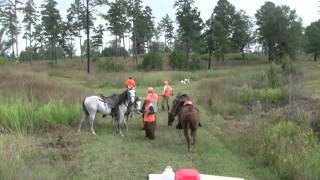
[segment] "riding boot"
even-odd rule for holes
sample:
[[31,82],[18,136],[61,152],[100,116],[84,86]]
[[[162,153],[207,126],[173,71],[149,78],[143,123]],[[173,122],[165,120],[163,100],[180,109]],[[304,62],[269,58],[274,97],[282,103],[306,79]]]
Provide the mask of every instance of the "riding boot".
[[199,122],[198,126],[201,127],[202,127],[202,124]]

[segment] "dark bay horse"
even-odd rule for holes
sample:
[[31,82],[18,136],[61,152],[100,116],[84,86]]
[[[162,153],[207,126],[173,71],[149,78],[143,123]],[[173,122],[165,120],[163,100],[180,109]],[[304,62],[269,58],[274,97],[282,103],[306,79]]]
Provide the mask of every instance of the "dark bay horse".
[[191,138],[192,152],[194,152],[196,140],[197,138],[197,131],[199,124],[200,117],[199,116],[199,112],[197,108],[193,105],[191,100],[189,96],[185,94],[180,94],[179,92],[173,101],[171,112],[168,113],[168,125],[171,126],[174,120],[175,116],[179,115],[178,116],[178,120],[177,129],[183,129],[184,131],[184,135],[186,139],[188,147],[189,152],[191,152],[190,142],[190,138],[188,130],[192,131],[191,132]]

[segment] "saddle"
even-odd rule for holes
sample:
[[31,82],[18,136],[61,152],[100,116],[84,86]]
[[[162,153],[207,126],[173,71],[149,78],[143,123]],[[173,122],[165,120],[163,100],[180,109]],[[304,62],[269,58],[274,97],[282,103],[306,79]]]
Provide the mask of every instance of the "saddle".
[[119,101],[119,95],[117,94],[113,94],[110,96],[105,96],[101,94],[97,95],[99,96],[100,100],[108,105],[108,107],[112,108],[112,109],[116,107],[118,105]]

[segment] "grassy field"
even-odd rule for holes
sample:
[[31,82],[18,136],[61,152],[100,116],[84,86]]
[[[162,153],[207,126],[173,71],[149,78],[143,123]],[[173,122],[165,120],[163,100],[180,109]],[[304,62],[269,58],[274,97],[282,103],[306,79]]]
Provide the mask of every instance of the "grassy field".
[[[266,65],[222,65],[210,71],[184,72],[163,71],[159,72],[103,72],[94,70],[90,76],[83,71],[84,65],[74,62],[68,62],[52,69],[42,62],[31,67],[27,65],[6,65],[1,67],[0,74],[4,79],[0,80],[1,96],[3,109],[12,109],[12,112],[2,110],[0,120],[0,179],[145,179],[149,173],[161,173],[168,164],[175,169],[186,167],[194,167],[204,174],[209,174],[240,177],[251,180],[256,179],[283,179],[269,166],[257,162],[257,158],[245,152],[248,141],[244,140],[244,132],[248,131],[249,123],[252,113],[246,106],[233,99],[244,83],[254,87],[260,86],[259,77]],[[103,118],[98,114],[95,123],[97,136],[91,136],[87,122],[81,134],[75,133],[81,113],[81,101],[84,96],[98,93],[109,94],[123,91],[123,82],[129,75],[133,75],[138,83],[137,92],[139,96],[145,96],[147,87],[153,85],[159,94],[163,80],[169,80],[173,85],[174,93],[183,92],[190,94],[194,99],[201,112],[201,121],[203,125],[198,132],[198,141],[195,155],[188,154],[183,132],[167,126],[167,116],[166,112],[159,111],[156,132],[156,139],[152,141],[144,139],[144,131],[141,130],[142,120],[140,116],[136,115],[129,121],[129,129],[122,138],[116,134],[115,127],[110,118]],[[318,64],[311,62],[298,63],[303,69],[305,79],[304,83],[307,95],[315,99],[320,97]],[[34,127],[31,131],[26,128],[16,128],[8,123],[12,118],[19,122],[31,121]],[[18,98],[21,105],[29,104],[31,110],[26,110],[27,118],[23,115],[13,118],[16,113],[15,109],[23,109],[15,104]],[[191,83],[187,85],[180,85],[178,80],[185,77],[191,77]],[[44,110],[50,103],[53,107],[58,106],[57,110]],[[58,114],[66,118],[58,119]],[[213,103],[208,104],[209,98]],[[66,111],[59,108],[66,107]],[[49,124],[56,119],[55,123]]]

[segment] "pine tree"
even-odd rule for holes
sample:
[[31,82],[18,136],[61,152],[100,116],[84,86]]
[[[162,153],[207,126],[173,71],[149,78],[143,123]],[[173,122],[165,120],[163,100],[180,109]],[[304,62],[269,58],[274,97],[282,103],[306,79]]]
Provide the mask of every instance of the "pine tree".
[[27,42],[26,44],[26,51],[28,58],[30,64],[32,60],[32,51],[29,51],[28,53],[28,49],[31,50],[32,50],[32,37],[33,39],[32,32],[33,25],[34,27],[38,18],[38,16],[36,13],[35,5],[33,1],[34,0],[28,0],[25,4],[24,11],[23,11],[25,15],[23,21],[22,21],[25,25],[25,34],[26,42],[29,38],[29,49],[28,46]]
[[41,7],[44,9],[41,11],[42,17],[42,26],[44,27],[44,31],[47,38],[51,45],[51,48],[52,54],[51,58],[54,59],[56,64],[57,64],[56,49],[56,45],[58,38],[59,33],[60,31],[59,26],[61,21],[61,17],[58,10],[56,8],[57,2],[54,0],[45,0],[43,5]]
[[199,48],[202,39],[201,38],[201,31],[203,27],[203,23],[201,18],[200,17],[200,13],[196,7],[192,7],[195,1],[191,0],[176,0],[174,6],[177,10],[176,14],[176,18],[179,25],[178,33],[178,37],[182,38],[180,40],[185,51],[187,58],[187,62],[186,66],[188,70],[189,68],[189,55],[191,50],[197,51]]

